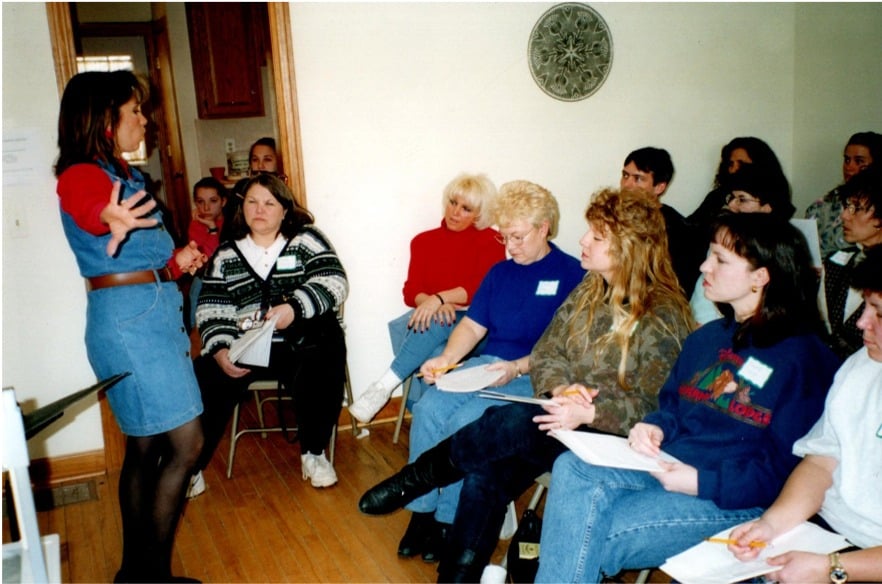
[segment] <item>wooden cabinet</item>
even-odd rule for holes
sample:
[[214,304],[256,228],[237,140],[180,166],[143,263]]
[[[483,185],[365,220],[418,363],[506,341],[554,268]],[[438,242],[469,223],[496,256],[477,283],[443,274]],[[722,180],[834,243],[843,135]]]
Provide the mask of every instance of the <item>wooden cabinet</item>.
[[186,11],[199,119],[210,119],[264,116],[264,108],[260,66],[264,61],[264,41],[268,25],[265,4],[246,2],[226,2],[222,3],[186,3]]

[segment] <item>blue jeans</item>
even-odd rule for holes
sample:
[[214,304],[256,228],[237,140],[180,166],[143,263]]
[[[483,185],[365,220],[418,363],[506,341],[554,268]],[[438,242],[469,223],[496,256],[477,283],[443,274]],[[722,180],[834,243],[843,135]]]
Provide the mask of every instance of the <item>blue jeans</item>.
[[[454,327],[467,314],[465,310],[456,312],[456,322],[449,326],[433,322],[427,330],[420,332],[408,328],[407,324],[414,311],[410,310],[401,316],[388,323],[388,326],[394,357],[390,367],[397,377],[404,380],[417,370],[427,360],[441,354]],[[419,378],[413,378],[406,406],[412,412],[413,406],[419,399],[427,386]],[[486,336],[470,354],[477,355],[486,343]]]
[[688,495],[666,491],[656,479],[647,472],[595,466],[585,463],[572,453],[568,452],[559,457],[553,467],[551,485],[546,503],[540,547],[540,564],[535,582],[600,582],[602,574],[613,576],[624,569],[640,569],[660,566],[667,558],[683,551],[720,531],[759,516],[764,509],[758,507],[733,510],[721,509],[711,501]]
[[[409,462],[413,462],[421,454],[445,439],[464,426],[480,417],[488,408],[508,403],[479,397],[474,393],[455,393],[441,391],[429,385],[427,390],[414,406],[410,434],[410,453]],[[407,509],[416,512],[436,512],[436,519],[445,523],[453,523],[462,483],[459,482],[445,487],[441,492],[434,491],[415,500],[408,505]],[[533,390],[529,376],[521,376],[494,390],[513,395],[532,396]],[[485,355],[468,359],[463,366],[465,368],[484,365],[502,360],[497,357]]]
[[[394,357],[390,367],[397,377],[404,380],[417,370],[425,361],[440,354],[443,350],[455,324],[448,326],[433,322],[426,331],[419,332],[407,327],[408,322],[414,311],[411,309],[401,316],[389,322],[388,326]],[[421,395],[423,385],[414,379],[410,390],[407,406],[412,409],[412,405],[418,400]],[[457,322],[465,315],[465,311],[456,312]]]

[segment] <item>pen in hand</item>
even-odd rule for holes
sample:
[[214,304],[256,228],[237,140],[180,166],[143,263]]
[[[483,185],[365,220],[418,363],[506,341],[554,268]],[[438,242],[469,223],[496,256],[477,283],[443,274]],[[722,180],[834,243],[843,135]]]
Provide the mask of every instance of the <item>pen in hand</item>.
[[[706,538],[706,542],[715,543],[730,545],[739,545],[737,540],[733,539],[725,538],[717,538],[712,537]],[[749,547],[754,548],[763,548],[767,546],[767,543],[762,541],[752,541],[749,543]]]
[[[444,373],[459,367],[463,364],[458,362],[458,364],[454,364],[432,370],[432,375],[436,375],[440,373]],[[423,373],[419,373],[416,376],[421,379],[424,375]]]

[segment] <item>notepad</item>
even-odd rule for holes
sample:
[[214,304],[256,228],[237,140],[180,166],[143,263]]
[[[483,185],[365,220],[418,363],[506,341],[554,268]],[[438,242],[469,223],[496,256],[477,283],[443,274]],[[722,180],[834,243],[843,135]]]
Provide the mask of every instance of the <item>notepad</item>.
[[511,395],[489,390],[479,390],[477,395],[484,398],[514,402],[532,404],[542,406],[549,405],[554,406],[558,406],[557,402],[549,399]]
[[436,387],[440,390],[450,392],[474,392],[488,387],[504,375],[504,370],[490,370],[486,369],[486,365],[478,365],[480,366],[459,369],[445,374],[436,380]]
[[231,362],[240,364],[267,367],[269,363],[272,339],[278,316],[273,316],[259,327],[250,329],[231,344],[228,356]]
[[665,470],[659,465],[659,461],[680,462],[675,458],[663,452],[657,459],[637,452],[630,447],[626,438],[618,436],[573,430],[553,430],[548,433],[560,441],[584,461],[594,465],[653,472]]
[[[678,582],[685,584],[726,584],[743,581],[758,576],[771,573],[781,568],[766,564],[766,558],[797,550],[823,554],[827,554],[847,547],[851,544],[842,536],[823,529],[813,523],[805,522],[776,538],[766,546],[756,559],[745,562],[738,560],[728,549],[726,545],[704,541],[689,549],[668,559],[660,568]],[[712,537],[727,538],[736,525],[720,532]]]

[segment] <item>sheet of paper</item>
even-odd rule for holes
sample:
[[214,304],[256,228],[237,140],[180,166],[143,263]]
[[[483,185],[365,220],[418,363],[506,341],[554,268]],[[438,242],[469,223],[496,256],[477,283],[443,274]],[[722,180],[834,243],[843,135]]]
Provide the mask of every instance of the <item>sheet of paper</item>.
[[659,459],[677,463],[677,459],[663,452],[658,458],[649,457],[635,451],[629,446],[626,438],[617,436],[572,430],[551,430],[550,435],[561,441],[582,460],[594,465],[645,471],[659,471],[664,470],[658,465]]
[[230,360],[234,363],[264,367],[268,366],[273,333],[279,316],[274,316],[259,327],[251,329],[232,343],[229,353]]
[[[804,522],[771,542],[754,561],[744,562],[737,559],[727,548],[726,544],[714,543],[705,541],[667,560],[660,569],[682,584],[727,584],[741,581],[773,572],[779,568],[767,564],[765,558],[796,550],[825,554],[842,549],[850,545],[846,539],[840,535],[827,531],[812,523]],[[726,539],[736,525],[718,533],[713,537]]]
[[479,390],[478,395],[484,398],[531,404],[542,406],[547,405],[557,406],[556,402],[548,399],[510,395],[494,391],[486,390]]
[[813,218],[809,219],[791,218],[790,222],[801,231],[805,238],[811,255],[813,266],[819,268],[823,266],[820,249],[817,221]]
[[487,370],[485,365],[464,369],[459,369],[445,374],[436,381],[436,386],[439,390],[451,392],[474,392],[485,388],[489,386],[501,377],[505,372],[501,370]]

